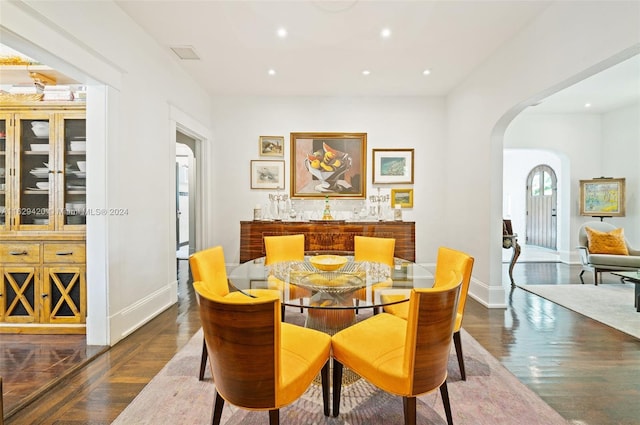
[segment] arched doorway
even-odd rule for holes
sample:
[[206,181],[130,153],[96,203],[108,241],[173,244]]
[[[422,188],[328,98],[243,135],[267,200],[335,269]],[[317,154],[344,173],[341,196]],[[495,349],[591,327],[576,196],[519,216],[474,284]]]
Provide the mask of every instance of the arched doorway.
[[548,165],[542,164],[533,168],[528,175],[526,188],[527,192],[526,237],[526,244],[538,246],[555,250],[557,249],[557,179],[555,171]]

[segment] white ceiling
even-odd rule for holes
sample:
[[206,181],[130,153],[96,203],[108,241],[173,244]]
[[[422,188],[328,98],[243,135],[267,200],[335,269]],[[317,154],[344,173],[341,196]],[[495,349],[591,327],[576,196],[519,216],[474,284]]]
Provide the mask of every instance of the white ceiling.
[[[117,4],[138,24],[201,85],[213,95],[318,95],[322,96],[445,95],[459,84],[496,50],[545,10],[551,1],[434,1],[430,0],[392,1],[353,0],[347,1],[270,1],[116,0]],[[600,113],[640,101],[640,57],[635,57],[544,99],[539,106],[528,108],[527,112],[564,113],[586,112],[585,103],[592,103],[589,112]],[[201,60],[181,60],[170,51],[170,46],[192,46]],[[281,26],[287,29],[287,38],[279,38],[276,33]],[[386,40],[379,35],[384,27],[392,32]],[[431,75],[422,75],[425,69],[431,69]],[[268,75],[268,69],[275,69],[275,75]],[[363,76],[362,70],[369,70],[371,75]]]
[[[279,95],[446,95],[503,44],[507,42],[549,5],[551,1],[434,1],[430,0],[408,1],[224,1],[116,0],[122,9],[154,38],[160,46],[168,50],[172,46],[192,46],[201,59],[180,61],[181,65],[212,94]],[[585,112],[585,103],[590,103],[589,113],[601,113],[640,101],[640,59],[635,58],[553,95],[528,111],[550,113]],[[287,28],[287,38],[279,38],[276,31],[282,27]],[[383,27],[391,30],[391,36],[385,39],[380,36]],[[432,71],[427,77],[422,73],[425,69]],[[275,75],[268,75],[269,68],[275,70]],[[370,71],[369,75],[363,76],[362,70]]]
[[[117,4],[164,48],[174,45],[191,45],[202,60],[181,61],[182,66],[213,94],[285,95],[445,95],[463,80],[481,63],[545,9],[551,3],[547,1],[356,1],[161,1],[116,0]],[[276,33],[279,27],[287,28],[288,36],[282,40]],[[392,30],[388,40],[379,36],[383,27]],[[277,71],[273,77],[267,74],[269,68]],[[428,68],[433,72],[426,77],[422,71]],[[361,74],[365,69],[371,72],[367,77]]]

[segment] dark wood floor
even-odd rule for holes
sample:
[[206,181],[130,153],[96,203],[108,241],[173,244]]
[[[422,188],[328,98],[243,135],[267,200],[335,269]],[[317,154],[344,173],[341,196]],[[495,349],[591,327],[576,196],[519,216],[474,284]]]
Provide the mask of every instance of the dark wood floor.
[[[581,425],[640,424],[640,340],[619,332],[515,287],[508,295],[508,309],[487,309],[473,300],[468,301],[463,327],[523,382],[568,420]],[[6,377],[4,387],[6,424],[51,424],[62,425],[85,424],[109,424],[200,327],[186,261],[179,261],[179,302],[133,334],[110,349],[101,353],[101,347],[82,348],[82,343],[68,337],[60,337],[53,345],[50,337],[29,337],[18,345],[5,335],[0,335],[0,374]],[[514,276],[517,283],[579,283],[577,268],[557,263],[522,263],[515,267]],[[23,400],[41,388],[46,388],[45,395],[16,410]],[[59,383],[51,388],[45,382],[57,375]],[[618,282],[610,275],[605,275],[605,282]],[[85,360],[96,353],[100,353],[88,365]],[[509,282],[505,267],[503,282]],[[76,367],[72,373],[63,373]]]

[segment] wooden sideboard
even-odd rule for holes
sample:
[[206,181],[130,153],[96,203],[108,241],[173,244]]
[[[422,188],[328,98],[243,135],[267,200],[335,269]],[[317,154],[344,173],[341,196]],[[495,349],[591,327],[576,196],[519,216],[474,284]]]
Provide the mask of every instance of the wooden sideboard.
[[263,237],[267,236],[297,234],[305,234],[305,251],[309,252],[318,251],[353,251],[354,247],[353,238],[357,235],[380,237],[395,238],[395,256],[411,261],[415,261],[415,222],[297,222],[253,221],[240,221],[240,263],[265,256]]

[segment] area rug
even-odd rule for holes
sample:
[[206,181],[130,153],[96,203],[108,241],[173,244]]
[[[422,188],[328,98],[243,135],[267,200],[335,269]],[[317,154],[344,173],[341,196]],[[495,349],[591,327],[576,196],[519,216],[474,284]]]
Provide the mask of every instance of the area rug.
[[[462,337],[467,375],[467,381],[461,381],[454,349],[450,353],[448,387],[455,425],[511,425],[515,424],[542,425],[567,424],[568,422],[504,368],[463,329]],[[211,424],[214,391],[214,384],[208,373],[203,381],[197,381],[202,343],[202,329],[188,343],[151,381],[113,423],[117,425],[172,424]],[[313,384],[299,400],[280,410],[280,423],[294,425],[403,425],[402,399],[377,389],[361,378],[356,383],[343,387],[339,417],[325,417],[322,412],[321,387]],[[417,419],[419,424],[447,424],[441,398],[438,391],[429,395],[419,397],[417,404]],[[227,403],[223,410],[222,425],[255,425],[268,423],[267,412],[242,410]],[[287,321],[299,322],[298,313],[287,313]]]
[[518,285],[520,288],[602,323],[640,339],[640,313],[634,308],[634,284],[629,283],[625,284],[616,284],[584,285],[578,284],[556,285]]

